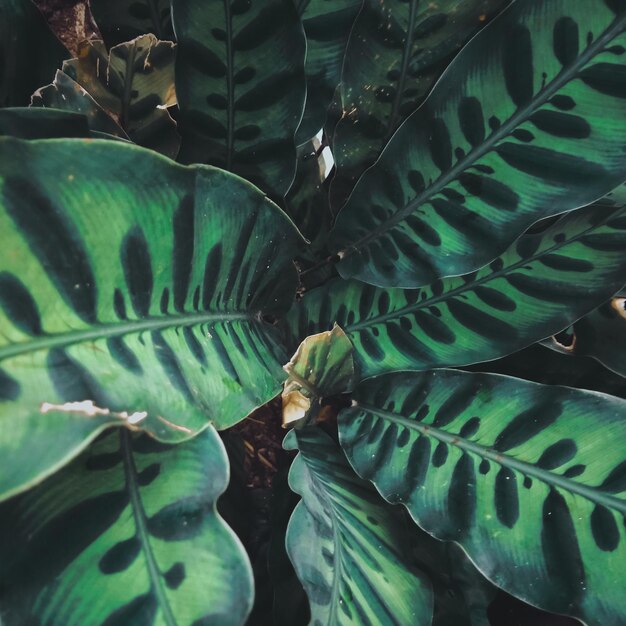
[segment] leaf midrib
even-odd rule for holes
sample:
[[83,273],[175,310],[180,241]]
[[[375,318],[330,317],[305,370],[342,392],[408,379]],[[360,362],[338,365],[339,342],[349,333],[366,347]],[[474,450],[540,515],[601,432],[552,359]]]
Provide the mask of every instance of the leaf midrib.
[[592,502],[618,511],[626,516],[626,501],[610,495],[595,488],[578,483],[568,478],[548,471],[526,461],[523,461],[455,434],[451,434],[434,426],[415,421],[385,410],[355,401],[354,407],[415,431],[424,436],[429,437],[491,461],[501,466],[510,468],[544,483],[552,487],[558,487]]
[[[344,329],[346,333],[355,332],[373,325],[386,322],[434,305],[452,298],[466,291],[472,291],[477,287],[507,275],[520,268],[525,266],[576,242],[581,238],[603,226],[619,212],[624,209],[610,212],[603,220],[589,225],[589,227],[562,242],[557,242],[548,248],[542,249],[528,257],[522,257],[515,263],[505,266],[500,270],[489,273],[479,279],[464,283],[449,291],[444,291],[441,295],[432,297],[397,309],[385,314],[371,317],[352,325],[346,325]],[[389,288],[388,291],[420,291],[425,288],[412,289],[394,288]],[[540,235],[526,235],[545,238],[544,237],[553,230],[550,229]],[[444,280],[461,277],[445,277]]]
[[[559,72],[551,82],[541,89],[533,99],[525,106],[517,109],[515,113],[479,146],[471,150],[451,168],[426,189],[387,220],[381,223],[370,233],[341,250],[336,252],[342,259],[355,252],[360,247],[380,237],[442,190],[465,170],[493,149],[497,143],[508,135],[538,108],[547,102],[549,98],[575,77],[579,70],[595,56],[604,49],[606,44],[618,35],[626,22],[626,14],[621,17],[617,17],[609,28],[604,31],[577,59],[575,63]],[[387,151],[388,145],[383,152]]]
[[161,609],[166,626],[178,626],[166,595],[161,576],[150,542],[149,532],[147,526],[146,514],[143,505],[137,482],[137,472],[132,453],[129,432],[123,427],[120,431],[120,443],[123,455],[125,478],[129,493],[129,498],[141,545],[145,556],[151,587],[154,591],[157,598],[158,604]]
[[189,326],[211,322],[228,322],[240,320],[259,321],[259,313],[213,313],[192,314],[134,320],[116,324],[103,324],[83,329],[58,334],[41,336],[21,342],[7,345],[0,348],[0,360],[35,351],[68,346],[83,342],[116,337],[146,331],[150,331]]

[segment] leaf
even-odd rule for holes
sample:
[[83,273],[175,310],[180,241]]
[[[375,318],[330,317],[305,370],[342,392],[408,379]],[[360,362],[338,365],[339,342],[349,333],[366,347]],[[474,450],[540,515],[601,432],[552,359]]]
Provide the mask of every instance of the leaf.
[[497,373],[533,381],[545,384],[567,386],[594,391],[616,396],[626,399],[626,389],[623,378],[608,370],[597,361],[589,357],[563,354],[549,349],[538,343],[500,359],[464,367],[466,371]]
[[571,342],[564,346],[560,341],[560,337],[553,337],[545,343],[567,354],[591,356],[617,374],[626,377],[626,293],[621,293],[576,322],[570,330],[571,336]]
[[0,108],[0,137],[14,137],[24,139],[66,138],[77,137],[85,138],[90,136],[88,120],[84,115],[70,111],[21,107]]
[[314,142],[308,142],[298,147],[297,162],[297,168],[295,178],[285,198],[286,211],[292,218],[302,233],[312,243],[301,253],[307,258],[316,258],[322,254],[327,241],[331,218],[327,187],[322,170],[322,145],[317,150]]
[[179,127],[183,138],[179,160],[185,163],[198,162],[208,163],[232,171],[249,180],[278,200],[286,193],[294,177],[295,169],[294,135],[301,119],[306,91],[304,72],[305,42],[303,30],[292,0],[270,0],[254,3],[243,0],[173,0],[173,17],[179,47],[176,65],[176,86],[180,108]]
[[54,108],[59,110],[72,111],[85,115],[88,121],[90,129],[126,139],[129,137],[124,131],[110,116],[80,85],[63,72],[58,69],[52,84],[39,88],[33,95],[31,99],[31,107],[37,107]]
[[307,46],[306,63],[305,67],[307,80],[307,96],[305,110],[296,137],[296,143],[299,145],[315,136],[324,125],[326,120],[327,110],[340,83],[345,50],[354,20],[363,4],[363,0],[336,0],[332,2],[325,0],[293,0],[301,16],[306,36]]
[[502,357],[561,330],[597,306],[622,286],[626,270],[626,209],[591,207],[564,217],[543,233],[526,235],[489,265],[468,275],[440,280],[423,289],[409,290],[373,287],[356,281],[335,281],[320,289],[307,293],[288,317],[292,337],[299,338],[328,328],[334,323],[339,324],[353,343],[355,363],[364,377],[398,369],[426,369],[445,366],[457,366]]
[[70,465],[38,487],[2,505],[0,516],[0,533],[11,540],[0,543],[0,599],[3,609],[3,625],[14,626],[37,623],[48,626],[83,626],[87,624],[204,624],[243,625],[253,603],[252,572],[243,547],[215,510],[216,500],[226,487],[228,479],[227,457],[217,434],[211,427],[191,441],[179,446],[165,446],[145,436],[134,436],[123,429],[101,438]]
[[352,356],[352,344],[344,332],[337,324],[331,330],[307,337],[300,345],[291,360],[282,368],[288,373],[288,379],[285,383],[282,395],[283,426],[306,418],[306,424],[315,418],[322,408],[320,402],[324,398],[350,391],[354,383],[354,364]]
[[427,575],[433,586],[434,600],[433,626],[491,626],[486,611],[497,594],[497,588],[481,575],[471,562],[463,550],[456,543],[439,541],[414,525],[410,531],[410,543],[417,567]]
[[64,62],[63,71],[87,91],[97,104],[110,114],[128,135],[133,142],[161,153],[172,158],[176,158],[180,145],[180,137],[176,130],[176,124],[167,111],[167,107],[177,104],[174,86],[174,71],[175,45],[166,41],[159,41],[152,35],[145,35],[132,41],[114,47],[108,53],[102,41],[90,40],[79,44],[78,58]]
[[307,594],[311,607],[311,624],[330,626],[372,624],[405,626],[409,624],[429,624],[432,614],[432,595],[429,582],[409,565],[404,548],[406,535],[403,528],[379,499],[371,486],[357,477],[338,448],[327,435],[314,426],[288,433],[283,445],[287,449],[298,449],[299,453],[290,469],[289,484],[302,498],[293,513],[287,531],[287,550]]
[[360,383],[353,394],[353,406],[339,415],[340,442],[359,475],[372,481],[386,500],[404,504],[420,527],[438,538],[460,543],[480,570],[498,586],[528,602],[549,611],[577,616],[590,625],[615,626],[622,624],[626,601],[623,591],[623,566],[626,550],[624,518],[626,514],[624,446],[626,442],[626,402],[610,396],[561,387],[550,387],[494,375],[438,370],[422,373],[408,372],[385,375]]
[[421,103],[452,58],[465,44],[512,0],[443,0],[432,2],[394,0],[382,3],[377,0],[366,0],[352,30],[344,61],[340,87],[343,115],[334,130],[333,150],[337,165],[337,172],[331,187],[333,209],[338,209],[344,204],[360,175],[374,163],[397,128]]
[[158,40],[174,40],[174,34],[172,26],[170,0],[90,0],[90,7],[100,32],[108,48],[148,33],[154,34]]
[[34,90],[51,80],[55,71],[70,54],[50,30],[43,16],[30,0],[0,0],[0,107],[26,106]]
[[214,168],[179,166],[154,153],[123,142],[61,140],[33,142],[0,140],[0,224],[5,252],[0,259],[0,453],[5,469],[0,475],[0,499],[36,483],[78,452],[109,423],[143,428],[161,440],[177,441],[191,437],[212,423],[219,429],[227,428],[280,393],[287,357],[275,328],[263,321],[263,315],[280,316],[293,300],[297,276],[291,260],[299,244],[299,235],[287,217],[249,183]]
[[362,178],[339,216],[329,245],[344,258],[338,266],[341,275],[384,286],[418,287],[442,276],[458,275],[477,269],[501,253],[521,231],[540,218],[574,209],[601,197],[626,179],[626,127],[622,122],[626,113],[626,90],[621,89],[626,72],[626,4],[619,1],[555,0],[527,0],[513,4],[468,44],[450,66],[422,107],[407,119],[374,165]]

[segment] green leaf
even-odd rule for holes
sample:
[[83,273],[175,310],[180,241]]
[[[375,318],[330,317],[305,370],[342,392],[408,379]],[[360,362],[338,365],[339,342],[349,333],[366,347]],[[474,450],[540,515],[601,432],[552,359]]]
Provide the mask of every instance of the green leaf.
[[567,345],[563,345],[558,337],[553,337],[545,343],[567,354],[591,356],[617,374],[626,377],[626,293],[622,293],[596,309],[575,323],[568,331],[570,335]]
[[[58,70],[55,75],[53,83],[40,88],[34,93],[31,99],[31,107],[37,107],[52,108],[60,110],[71,111],[83,114],[87,119],[91,130],[102,132],[114,136],[128,139],[128,135],[124,131],[96,101],[76,82],[63,72]],[[67,137],[69,135],[59,135]]]
[[0,140],[1,228],[5,252],[0,259],[0,453],[4,468],[0,476],[0,499],[31,485],[79,452],[108,423],[144,428],[161,440],[188,439],[212,422],[218,429],[227,428],[280,393],[287,357],[275,328],[263,321],[263,315],[280,316],[292,302],[298,275],[291,261],[299,244],[299,235],[288,218],[249,183],[214,168],[180,166],[154,153],[123,142],[60,140],[29,142]]
[[459,542],[482,572],[498,586],[528,602],[550,611],[581,617],[588,625],[620,626],[626,613],[626,598],[623,591],[623,566],[626,555],[626,464],[623,453],[626,442],[626,402],[610,396],[561,387],[550,387],[494,375],[438,370],[423,373],[407,372],[380,376],[357,385],[352,407],[339,414],[340,442],[359,475],[372,481],[386,500],[404,504],[420,527],[439,538]]
[[89,121],[85,115],[70,111],[55,109],[45,109],[22,107],[0,108],[0,137],[14,137],[24,139],[73,138],[86,138],[90,136]]
[[41,85],[51,81],[55,71],[70,54],[50,30],[43,16],[30,0],[0,0],[0,107],[23,106],[28,105],[31,94]]
[[160,40],[174,40],[174,34],[172,26],[170,0],[90,0],[90,7],[100,32],[108,48],[148,33],[154,34]]
[[331,330],[307,337],[300,345],[292,359],[282,368],[288,373],[288,379],[285,383],[282,395],[283,426],[307,417],[306,423],[314,419],[321,409],[320,401],[325,398],[350,391],[354,384],[355,369],[352,355],[353,351],[352,344],[342,329],[337,324]]
[[315,136],[324,125],[328,109],[341,79],[341,73],[348,37],[355,18],[363,4],[363,0],[335,0],[331,2],[324,0],[293,0],[301,17],[306,35],[307,45],[306,63],[307,91],[306,106],[296,137],[296,143],[301,144]]
[[626,399],[626,386],[622,377],[608,370],[597,361],[589,357],[573,355],[565,355],[559,352],[549,349],[538,343],[500,359],[468,366],[463,368],[468,371],[497,373],[551,385],[560,385],[595,391],[620,397]]
[[478,271],[464,276],[442,279],[423,289],[409,290],[373,287],[356,281],[335,281],[320,289],[307,293],[288,318],[292,334],[298,338],[329,328],[335,322],[342,327],[355,346],[355,361],[363,377],[398,369],[428,369],[434,367],[468,364],[500,357],[560,331],[607,299],[622,286],[626,272],[626,210],[591,206],[564,217],[542,233],[524,235],[500,257]]
[[254,3],[238,0],[225,3],[221,0],[173,0],[173,18],[179,47],[176,65],[176,87],[180,108],[179,123],[183,141],[179,158],[184,163],[199,162],[208,163],[234,172],[251,181],[278,200],[286,193],[295,175],[295,156],[294,135],[300,121],[306,93],[304,62],[306,45],[303,30],[292,0],[270,0]]
[[512,0],[442,0],[435,2],[393,0],[382,4],[379,0],[366,0],[351,32],[341,76],[340,92],[344,114],[334,129],[333,151],[338,169],[331,188],[333,208],[339,208],[344,204],[360,175],[374,163],[397,128],[417,108],[458,50]]
[[406,544],[411,546],[417,567],[427,575],[433,586],[434,600],[433,626],[491,626],[487,614],[488,607],[495,597],[498,590],[473,566],[466,553],[455,543],[439,541],[414,525],[410,531],[410,541]]
[[343,258],[338,267],[343,277],[355,277],[377,285],[418,287],[438,277],[463,274],[482,266],[503,250],[523,230],[538,219],[580,207],[606,194],[626,179],[626,126],[622,123],[626,113],[626,54],[622,54],[626,41],[626,4],[617,0],[526,0],[514,3],[476,37],[457,56],[422,107],[408,118],[390,142],[375,165],[363,176],[337,220],[330,244]]
[[167,111],[167,107],[176,104],[174,77],[175,44],[165,41],[159,41],[152,35],[145,35],[134,40],[114,47],[108,52],[102,41],[90,40],[79,45],[78,58],[63,63],[63,70],[91,96],[99,106],[109,113],[134,142],[173,158],[177,155],[180,145],[180,137],[176,130],[176,124]]
[[308,142],[298,147],[297,158],[297,168],[294,180],[285,198],[285,204],[287,212],[310,243],[302,254],[309,258],[317,259],[326,244],[330,227],[331,215],[328,197],[328,190],[325,181],[323,168],[322,145],[317,150],[314,142]]
[[204,624],[243,625],[253,603],[252,572],[243,547],[216,511],[215,502],[228,483],[228,460],[217,433],[211,427],[192,441],[178,446],[165,446],[145,436],[133,436],[123,429],[101,438],[70,465],[38,487],[2,505],[0,509],[0,534],[10,540],[0,543],[0,596],[3,623],[7,626],[34,624],[61,626],[159,624]]
[[326,433],[315,427],[289,432],[283,445],[288,449],[299,449],[299,454],[292,466],[289,477],[290,487],[304,498],[294,509],[287,531],[287,550],[307,594],[311,607],[311,623],[326,626],[390,625],[429,624],[432,614],[432,594],[429,582],[424,576],[412,569],[405,550],[406,530],[380,500],[370,485],[355,475],[341,451]]

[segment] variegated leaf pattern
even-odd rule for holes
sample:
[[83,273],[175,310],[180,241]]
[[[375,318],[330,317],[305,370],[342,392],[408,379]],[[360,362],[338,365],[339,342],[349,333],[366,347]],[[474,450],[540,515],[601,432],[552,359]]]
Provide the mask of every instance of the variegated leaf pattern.
[[87,119],[91,130],[127,139],[128,135],[92,97],[84,88],[62,71],[58,70],[52,83],[38,89],[31,98],[31,107],[37,107],[54,108],[59,110],[72,111],[83,114]]
[[216,431],[210,428],[191,441],[177,446],[163,445],[142,434],[133,436],[124,428],[102,437],[71,464],[34,489],[0,506],[0,533],[9,540],[0,542],[0,599],[3,626],[158,626],[243,626],[253,603],[252,571],[243,547],[216,511],[216,501],[228,483],[228,460]]
[[622,626],[626,608],[623,579],[626,550],[626,462],[623,455],[626,442],[626,402],[610,396],[561,387],[551,387],[495,375],[436,370],[424,373],[408,372],[385,375],[364,382],[355,389],[353,406],[339,415],[340,442],[359,475],[372,481],[388,502],[403,503],[420,526],[438,538],[458,541],[485,575],[507,591],[546,610],[577,616],[590,626]]
[[330,245],[343,257],[338,267],[343,277],[355,277],[377,285],[417,287],[443,276],[457,275],[477,269],[502,252],[516,236],[537,219],[570,210],[594,201],[622,182],[626,176],[626,126],[622,123],[626,114],[626,4],[621,0],[524,0],[511,5],[473,39],[454,60],[425,103],[400,127],[374,166],[363,177],[338,217]]
[[324,125],[328,109],[341,79],[341,73],[347,42],[354,20],[363,4],[363,0],[293,0],[301,17],[306,35],[307,45],[306,63],[307,93],[305,110],[296,137],[296,143],[300,145],[315,136]]
[[31,0],[0,0],[0,107],[8,107],[27,106],[31,95],[38,87],[51,81],[56,70],[60,68],[63,60],[69,57],[69,53],[48,27],[45,19]]
[[180,110],[179,123],[183,140],[179,160],[185,163],[199,162],[212,164],[236,173],[251,181],[278,201],[286,193],[293,180],[295,172],[295,152],[294,136],[302,115],[306,91],[304,64],[306,45],[303,29],[292,0],[173,0],[173,20],[179,48],[176,65],[176,86]]
[[429,624],[432,616],[432,593],[429,581],[410,566],[411,555],[404,549],[408,539],[406,529],[380,499],[373,488],[354,474],[341,450],[328,435],[315,426],[288,433],[283,446],[300,451],[290,470],[289,483],[294,491],[302,496],[302,500],[296,507],[288,525],[286,542],[289,555],[308,596],[311,607],[311,624],[317,626],[406,626],[410,624]]
[[275,328],[263,321],[263,315],[280,316],[291,304],[298,278],[292,260],[301,238],[287,217],[250,183],[215,168],[179,166],[152,152],[124,142],[69,140],[26,142],[5,138],[0,141],[0,223],[4,251],[0,261],[0,453],[0,499],[33,484],[73,456],[110,422],[144,428],[162,440],[186,440],[212,423],[218,428],[227,428],[280,393],[287,357]]
[[166,108],[176,104],[174,77],[175,45],[166,41],[159,41],[152,34],[113,47],[109,52],[102,41],[92,40],[79,44],[78,58],[63,63],[63,71],[88,92],[98,105],[111,114],[115,120],[134,142],[175,159],[180,146],[180,137],[176,129],[176,125]]
[[420,369],[473,363],[500,357],[558,332],[603,302],[622,286],[626,272],[626,209],[591,207],[565,216],[542,233],[524,235],[502,255],[480,270],[460,277],[445,278],[421,289],[380,288],[354,281],[337,280],[320,289],[309,292],[293,310],[287,321],[296,340],[339,323],[355,346],[355,360],[364,376],[399,369]]
[[567,354],[591,356],[617,374],[626,377],[626,292],[622,292],[575,323],[571,328],[564,331],[565,339],[557,336],[545,341],[547,345]]
[[282,395],[282,404],[283,426],[307,418],[304,423],[309,423],[321,410],[321,399],[349,392],[354,385],[355,371],[352,355],[353,349],[350,340],[339,326],[335,325],[332,330],[309,336],[302,342],[289,362],[283,367],[289,378],[285,383]]
[[111,47],[149,33],[154,34],[159,40],[174,40],[174,35],[171,17],[171,0],[90,0],[90,7],[99,30],[107,46]]
[[426,0],[365,0],[363,8],[354,24],[345,56],[340,88],[343,115],[334,130],[333,150],[338,170],[331,186],[332,204],[335,211],[344,204],[359,177],[377,158],[397,128],[420,104],[451,59],[471,37],[500,11],[512,0],[441,0],[437,2]]

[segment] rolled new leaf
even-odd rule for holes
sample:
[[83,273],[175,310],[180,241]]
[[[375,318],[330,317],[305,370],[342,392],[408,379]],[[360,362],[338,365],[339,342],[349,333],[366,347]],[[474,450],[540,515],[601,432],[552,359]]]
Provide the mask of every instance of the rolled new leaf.
[[440,277],[466,273],[479,268],[502,252],[523,230],[538,219],[584,206],[607,193],[626,179],[626,127],[622,122],[626,113],[626,91],[623,86],[626,73],[626,4],[617,0],[526,0],[514,3],[481,32],[457,56],[426,101],[397,131],[374,166],[364,174],[337,220],[330,246],[343,257],[338,267],[341,275],[384,286],[418,287]]
[[355,281],[337,281],[305,295],[300,304],[295,306],[288,320],[294,336],[298,338],[327,329],[335,323],[342,327],[355,347],[355,362],[364,376],[400,369],[427,369],[435,367],[464,365],[501,357],[560,331],[605,301],[622,286],[626,275],[626,208],[589,207],[565,216],[542,233],[524,235],[500,257],[478,271],[464,276],[440,280],[425,288],[412,290],[378,288]]
[[87,624],[204,624],[243,625],[252,606],[253,590],[252,571],[241,543],[216,512],[216,501],[228,483],[228,460],[217,432],[212,427],[190,442],[176,446],[164,446],[146,436],[135,436],[122,429],[100,439],[74,462],[36,488],[0,506],[0,533],[11,540],[0,542],[0,599],[4,626],[41,623],[50,626],[83,626]]
[[291,360],[282,368],[288,373],[288,379],[285,383],[282,395],[283,426],[308,418],[307,422],[316,417],[321,410],[320,401],[325,398],[350,391],[354,384],[354,364],[352,355],[353,349],[350,340],[339,326],[335,325],[332,330],[307,337],[300,345]]
[[300,451],[290,470],[289,483],[294,491],[302,496],[302,501],[295,508],[287,529],[287,549],[297,574],[307,593],[311,607],[311,624],[326,626],[357,626],[373,624],[388,626],[405,626],[409,624],[429,624],[432,617],[432,591],[427,579],[411,567],[412,554],[405,549],[408,542],[407,530],[384,504],[369,484],[356,476],[338,446],[319,428],[309,427],[288,433],[283,446]]
[[29,142],[0,140],[0,220],[4,249],[0,264],[0,453],[4,468],[0,475],[0,499],[32,484],[73,456],[108,423],[143,428],[162,440],[179,440],[192,437],[212,422],[217,428],[227,428],[280,393],[287,357],[274,327],[262,321],[264,315],[280,316],[293,300],[297,278],[292,260],[301,238],[287,217],[253,186],[231,174],[211,168],[182,167],[154,153],[123,142],[60,140]]
[[626,443],[626,402],[610,396],[562,387],[547,386],[495,375],[438,370],[423,373],[407,372],[386,375],[364,381],[355,388],[353,406],[339,415],[340,442],[357,473],[373,482],[387,501],[403,503],[420,526],[440,539],[459,542],[479,569],[502,589],[546,610],[578,617],[590,626],[621,626],[626,610],[623,577],[626,554],[626,463],[623,450]]
[[292,0],[269,0],[255,3],[237,0],[173,0],[173,20],[178,43],[176,67],[176,88],[180,110],[178,118],[182,141],[179,160],[185,163],[208,163],[234,172],[256,184],[278,201],[287,191],[294,177],[296,154],[294,136],[301,119],[306,92],[304,65],[306,46],[302,25]]

